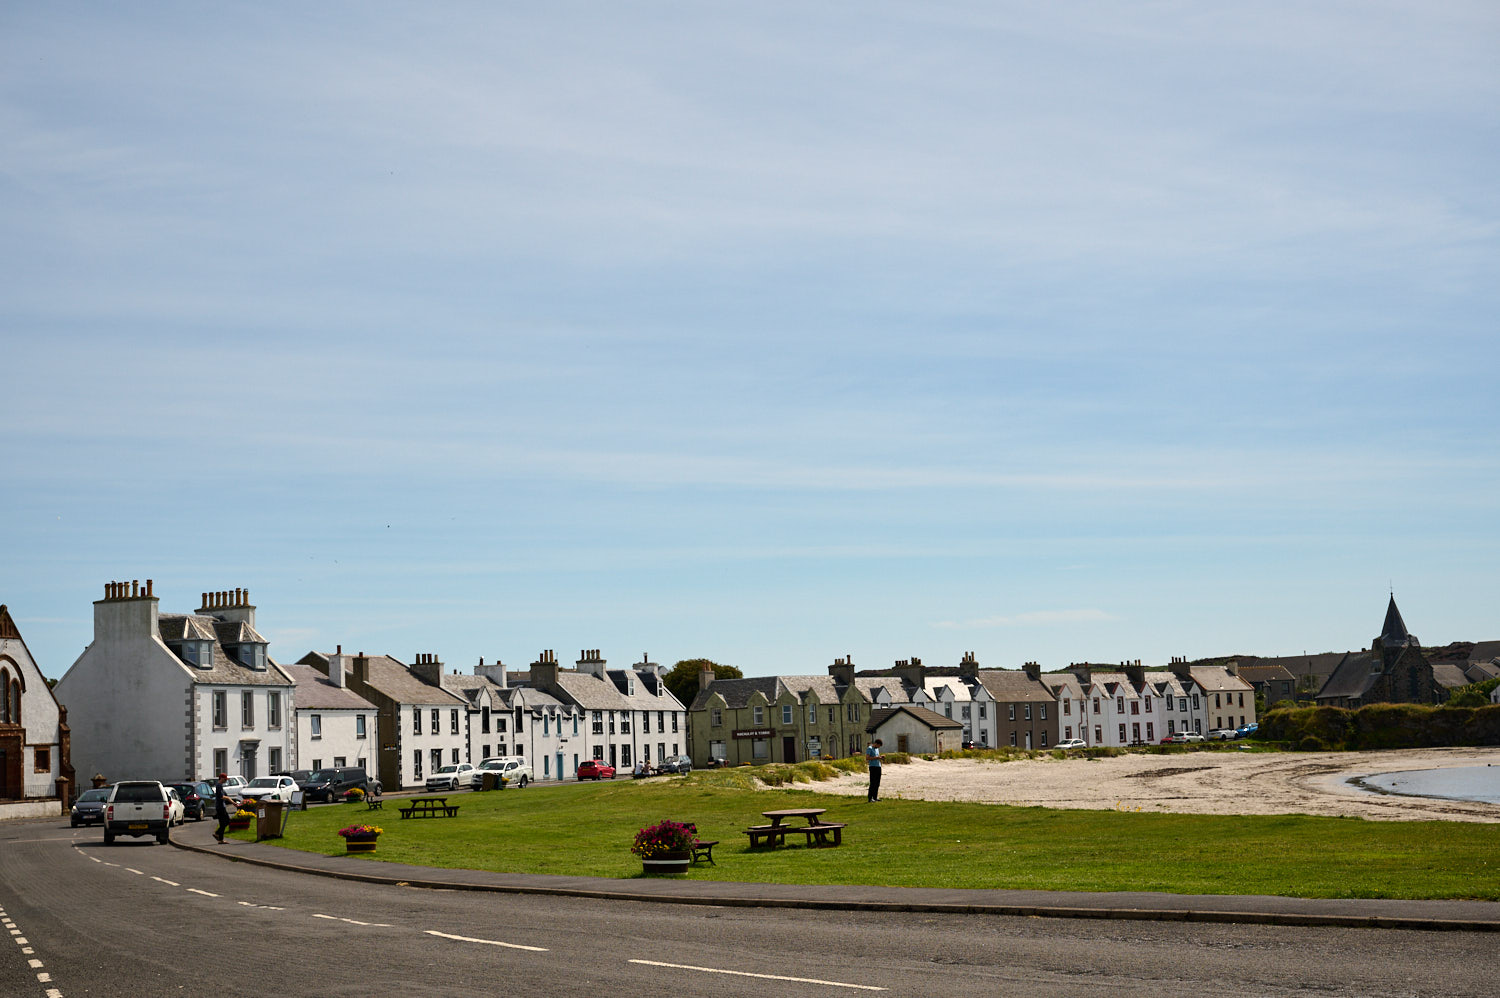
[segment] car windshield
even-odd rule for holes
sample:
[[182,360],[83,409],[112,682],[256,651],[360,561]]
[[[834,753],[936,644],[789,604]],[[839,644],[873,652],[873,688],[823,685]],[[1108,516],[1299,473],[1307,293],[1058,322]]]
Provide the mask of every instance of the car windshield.
[[311,782],[332,782],[337,776],[336,772],[324,771],[320,770],[312,773],[308,780]]
[[109,793],[109,789],[91,789],[83,793],[78,799],[79,802],[98,802],[106,800]]
[[267,787],[275,787],[279,785],[279,779],[272,777],[261,777],[250,781],[249,786],[258,788]]
[[452,773],[457,771],[457,766],[446,766],[439,769],[439,774],[446,773]]

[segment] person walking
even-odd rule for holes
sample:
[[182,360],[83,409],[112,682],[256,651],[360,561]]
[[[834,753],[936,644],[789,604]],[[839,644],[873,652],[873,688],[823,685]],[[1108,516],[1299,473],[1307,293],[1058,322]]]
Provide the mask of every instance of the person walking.
[[866,749],[865,754],[869,772],[869,779],[868,802],[878,802],[882,770],[881,754],[882,740],[877,737]]
[[214,834],[216,841],[222,844],[225,840],[225,832],[230,820],[230,810],[225,791],[225,783],[228,774],[220,773],[216,782],[214,795],[215,805],[215,818],[218,823],[218,827]]

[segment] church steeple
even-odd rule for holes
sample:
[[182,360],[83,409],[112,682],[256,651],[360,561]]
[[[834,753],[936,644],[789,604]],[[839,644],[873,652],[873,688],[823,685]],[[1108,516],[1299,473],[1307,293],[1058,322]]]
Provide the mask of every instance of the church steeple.
[[1389,602],[1385,619],[1379,639],[1380,644],[1386,649],[1413,646],[1420,644],[1416,638],[1409,633],[1392,594]]

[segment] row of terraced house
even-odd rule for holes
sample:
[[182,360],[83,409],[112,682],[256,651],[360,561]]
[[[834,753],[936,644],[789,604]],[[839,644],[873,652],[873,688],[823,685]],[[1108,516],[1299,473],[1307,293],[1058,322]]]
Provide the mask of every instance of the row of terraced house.
[[[1043,673],[1035,662],[1018,670],[982,669],[973,653],[966,653],[956,667],[926,667],[916,658],[899,661],[890,669],[857,672],[851,658],[837,658],[824,674],[717,680],[709,668],[700,673],[699,690],[689,709],[693,758],[719,760],[728,765],[788,762],[858,753],[869,739],[880,735],[888,750],[928,752],[963,746],[1047,748],[1075,738],[1091,746],[1124,746],[1156,743],[1165,735],[1240,727],[1257,719],[1253,686],[1238,676],[1236,665],[1197,665],[1175,658],[1166,670],[1146,670],[1139,661],[1118,666],[1075,665],[1063,672]],[[882,737],[888,725],[895,736]]]

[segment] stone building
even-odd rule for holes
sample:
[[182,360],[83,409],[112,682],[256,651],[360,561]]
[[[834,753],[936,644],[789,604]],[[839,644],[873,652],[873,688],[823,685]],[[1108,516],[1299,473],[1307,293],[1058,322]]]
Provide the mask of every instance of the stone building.
[[1436,679],[1433,667],[1423,652],[1418,639],[1409,633],[1392,594],[1380,635],[1374,639],[1368,651],[1347,654],[1316,696],[1317,705],[1356,708],[1373,702],[1433,704],[1446,701],[1448,692]]
[[69,805],[77,786],[71,762],[70,734],[65,712],[30,653],[6,606],[0,603],[0,817],[53,815]]

